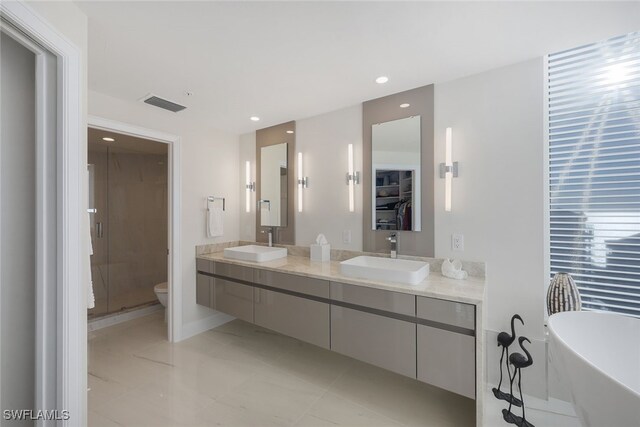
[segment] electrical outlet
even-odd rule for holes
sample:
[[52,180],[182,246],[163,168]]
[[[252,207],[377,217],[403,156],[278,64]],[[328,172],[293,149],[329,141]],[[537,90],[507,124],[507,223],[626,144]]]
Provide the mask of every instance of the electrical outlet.
[[342,240],[344,244],[350,244],[352,239],[351,236],[351,230],[343,230],[342,236]]
[[461,234],[452,234],[452,250],[455,251],[463,251],[464,249],[464,236]]

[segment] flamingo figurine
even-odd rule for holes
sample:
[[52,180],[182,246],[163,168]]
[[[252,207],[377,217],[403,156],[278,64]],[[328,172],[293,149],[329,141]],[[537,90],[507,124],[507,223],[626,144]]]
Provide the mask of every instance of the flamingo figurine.
[[513,396],[513,385],[516,375],[518,376],[518,386],[520,397],[520,401],[522,405],[522,417],[517,416],[511,412],[512,403],[509,404],[509,409],[503,409],[502,411],[504,420],[509,423],[515,424],[520,427],[534,427],[534,425],[528,422],[525,417],[525,408],[521,384],[521,369],[533,365],[533,360],[528,350],[523,346],[523,342],[527,341],[530,345],[531,341],[525,337],[520,337],[518,340],[520,347],[526,355],[526,357],[520,353],[514,353],[509,356],[509,361],[515,368],[513,376],[510,380],[510,391]]
[[518,314],[515,314],[511,319],[511,335],[507,332],[500,332],[497,338],[498,346],[502,346],[502,352],[500,360],[500,380],[497,388],[492,389],[494,396],[498,399],[504,400],[516,406],[521,406],[521,402],[511,394],[503,392],[500,389],[503,378],[503,362],[505,351],[507,356],[506,365],[509,378],[511,378],[509,363],[509,346],[516,340],[515,325],[515,320],[518,319],[524,326],[524,322]]

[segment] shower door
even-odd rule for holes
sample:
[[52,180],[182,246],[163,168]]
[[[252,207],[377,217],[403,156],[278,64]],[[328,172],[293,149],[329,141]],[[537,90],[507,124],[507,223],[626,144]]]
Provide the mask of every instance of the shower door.
[[108,221],[107,198],[107,160],[108,154],[106,149],[100,150],[93,147],[89,149],[88,158],[90,225],[92,247],[91,266],[91,274],[95,303],[95,307],[89,310],[89,316],[100,316],[108,313],[108,300],[109,296],[108,279],[109,272],[108,263],[108,235],[105,235],[105,227]]
[[[93,246],[92,269],[93,285],[96,307],[88,312],[91,317],[118,312],[157,302],[153,287],[157,284],[167,280],[168,208],[167,154],[165,144],[146,142],[153,145],[150,153],[93,141],[90,129],[89,148],[90,178],[90,202],[96,210],[91,216]],[[148,150],[144,144],[139,150]]]

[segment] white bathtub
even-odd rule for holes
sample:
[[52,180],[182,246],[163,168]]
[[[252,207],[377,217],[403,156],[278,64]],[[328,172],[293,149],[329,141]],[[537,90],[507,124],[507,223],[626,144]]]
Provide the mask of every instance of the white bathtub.
[[640,427],[640,319],[613,314],[589,312],[565,312],[552,315],[549,319],[551,365],[570,393],[576,413],[582,424],[589,427]]

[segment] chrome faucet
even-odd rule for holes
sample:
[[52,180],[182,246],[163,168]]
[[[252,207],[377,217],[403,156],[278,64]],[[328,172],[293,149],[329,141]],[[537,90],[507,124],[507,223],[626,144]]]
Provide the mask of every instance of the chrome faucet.
[[262,230],[261,233],[264,234],[268,233],[268,246],[271,247],[273,246],[273,239],[274,231],[274,227],[266,227],[266,230]]
[[397,249],[398,237],[397,233],[393,232],[395,233],[391,233],[389,237],[387,237],[387,239],[391,244],[390,257],[394,259],[397,258]]

